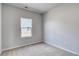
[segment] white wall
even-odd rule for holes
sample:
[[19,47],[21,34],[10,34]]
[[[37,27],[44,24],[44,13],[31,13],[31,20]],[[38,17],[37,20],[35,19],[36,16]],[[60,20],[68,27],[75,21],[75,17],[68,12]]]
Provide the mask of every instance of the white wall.
[[45,42],[51,45],[55,45],[63,48],[76,53],[79,54],[79,4],[65,4],[63,5],[51,10],[45,14],[44,15],[44,31],[43,29],[44,33],[44,38]]
[[1,53],[1,2],[0,4],[0,55]]
[[[41,25],[41,21],[42,19],[40,14],[35,13],[31,12],[18,8],[11,6],[10,6],[3,4],[2,7],[2,49],[7,49],[15,47],[14,48],[17,46],[21,46],[24,45],[28,44],[26,45],[31,44],[42,41],[42,37],[40,36],[42,36]],[[32,18],[33,23],[32,32],[33,35],[32,38],[21,38],[20,33],[21,35],[20,30],[20,19],[21,17]]]

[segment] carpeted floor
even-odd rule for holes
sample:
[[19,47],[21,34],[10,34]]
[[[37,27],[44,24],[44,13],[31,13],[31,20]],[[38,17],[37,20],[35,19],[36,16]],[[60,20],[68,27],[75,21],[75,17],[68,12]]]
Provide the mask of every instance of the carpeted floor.
[[63,50],[49,45],[44,43],[39,43],[41,44],[36,44],[23,47],[11,50],[3,52],[2,55],[3,56],[76,56],[76,55],[69,52]]

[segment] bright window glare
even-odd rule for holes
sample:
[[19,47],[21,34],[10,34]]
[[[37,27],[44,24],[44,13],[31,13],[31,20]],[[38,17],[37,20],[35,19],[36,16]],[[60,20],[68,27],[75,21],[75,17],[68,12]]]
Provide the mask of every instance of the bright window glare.
[[21,18],[21,37],[31,37],[32,35],[32,19],[26,18]]

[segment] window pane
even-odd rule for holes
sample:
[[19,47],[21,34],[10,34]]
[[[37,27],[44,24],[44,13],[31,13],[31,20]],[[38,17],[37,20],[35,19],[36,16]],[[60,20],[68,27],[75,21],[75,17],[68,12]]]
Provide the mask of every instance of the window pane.
[[32,35],[32,19],[25,18],[21,18],[21,37],[31,37]]

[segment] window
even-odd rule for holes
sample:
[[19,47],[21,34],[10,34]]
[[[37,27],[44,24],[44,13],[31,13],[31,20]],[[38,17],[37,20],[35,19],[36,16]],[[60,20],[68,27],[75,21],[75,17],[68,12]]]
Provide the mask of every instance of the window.
[[21,18],[21,37],[31,37],[32,35],[32,19],[26,18]]

